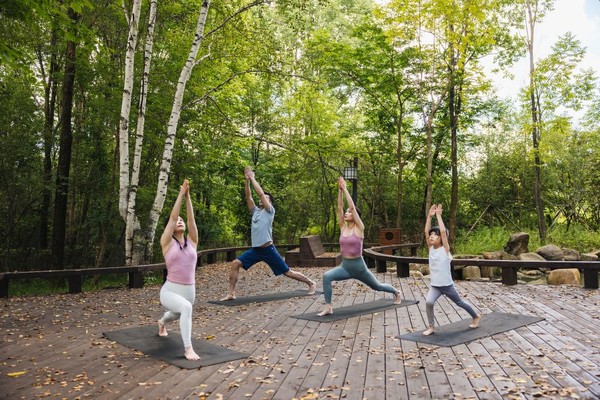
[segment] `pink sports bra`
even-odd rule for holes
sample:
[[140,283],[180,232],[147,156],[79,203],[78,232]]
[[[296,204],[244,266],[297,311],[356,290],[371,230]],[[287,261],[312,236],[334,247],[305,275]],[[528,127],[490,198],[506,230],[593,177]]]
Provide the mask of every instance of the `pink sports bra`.
[[195,274],[197,258],[197,253],[193,246],[188,244],[187,246],[181,247],[179,243],[176,239],[171,239],[174,241],[165,256],[165,261],[167,268],[167,280],[172,281],[170,282],[186,285],[191,285],[195,283]]
[[342,257],[347,258],[354,258],[358,257],[362,255],[363,245],[363,238],[359,237],[355,234],[353,230],[351,235],[348,236],[340,235],[339,241]]

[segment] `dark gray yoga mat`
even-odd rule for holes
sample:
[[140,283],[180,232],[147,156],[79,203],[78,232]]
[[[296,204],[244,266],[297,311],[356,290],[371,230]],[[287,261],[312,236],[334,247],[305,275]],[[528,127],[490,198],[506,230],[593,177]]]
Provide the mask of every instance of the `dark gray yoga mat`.
[[322,316],[317,316],[318,312],[314,312],[310,313],[291,316],[294,318],[320,322],[331,322],[367,314],[371,314],[377,312],[417,304],[419,301],[411,300],[404,300],[399,304],[394,304],[393,299],[382,299],[371,302],[364,303],[338,308],[334,308],[333,314]]
[[245,297],[239,297],[234,300],[214,300],[208,301],[208,303],[220,305],[231,306],[243,305],[253,303],[266,302],[289,299],[291,298],[305,296],[313,296],[318,295],[322,293],[321,291],[316,291],[316,293],[312,295],[308,295],[306,290],[296,290],[294,291],[271,293],[260,295],[251,296]]
[[483,315],[479,323],[478,328],[470,328],[467,326],[473,322],[471,318],[446,325],[436,327],[434,333],[428,336],[424,336],[421,331],[404,334],[396,338],[446,347],[450,347],[511,330],[544,320],[542,317],[531,316],[498,312],[491,312],[493,313]]
[[158,336],[158,326],[145,326],[122,329],[102,333],[108,339],[141,352],[152,357],[172,364],[185,369],[196,369],[205,366],[246,358],[248,355],[221,346],[215,345],[203,340],[199,340],[192,338],[192,344],[195,351],[202,359],[195,361],[187,360],[184,356],[184,347],[179,331],[170,331],[168,336],[164,337]]

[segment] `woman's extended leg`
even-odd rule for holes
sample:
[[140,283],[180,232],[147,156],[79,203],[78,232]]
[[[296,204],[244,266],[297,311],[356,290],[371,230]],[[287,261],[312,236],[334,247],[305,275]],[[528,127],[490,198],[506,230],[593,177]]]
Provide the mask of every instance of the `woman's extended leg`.
[[322,312],[317,315],[321,316],[327,315],[333,313],[332,302],[332,282],[345,280],[351,278],[350,274],[342,266],[338,266],[324,273],[323,278],[323,289],[325,300],[325,308]]

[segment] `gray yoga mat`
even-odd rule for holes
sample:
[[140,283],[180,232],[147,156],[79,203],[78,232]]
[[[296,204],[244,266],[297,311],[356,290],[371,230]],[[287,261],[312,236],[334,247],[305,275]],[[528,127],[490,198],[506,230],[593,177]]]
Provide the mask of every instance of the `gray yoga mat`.
[[396,338],[446,347],[450,347],[511,330],[544,320],[542,317],[531,316],[498,312],[491,312],[493,313],[483,315],[479,323],[478,328],[470,328],[468,325],[472,323],[472,319],[470,318],[449,324],[435,327],[435,332],[428,336],[421,335],[423,331],[412,332],[398,336]]
[[214,300],[208,301],[208,303],[220,305],[231,306],[245,305],[252,303],[268,302],[273,301],[289,299],[296,297],[309,296],[314,296],[318,295],[322,293],[321,291],[316,291],[315,295],[308,295],[306,290],[297,290],[293,291],[272,293],[245,297],[239,297],[233,300]]
[[393,299],[381,299],[371,302],[364,303],[338,308],[334,307],[333,314],[322,316],[317,316],[318,312],[297,315],[291,316],[294,318],[320,322],[331,322],[367,314],[371,314],[377,312],[417,304],[419,301],[411,300],[404,300],[399,304],[394,304]]
[[128,347],[139,351],[149,356],[172,364],[184,369],[196,369],[205,366],[246,358],[248,355],[216,345],[203,340],[199,340],[192,338],[192,344],[195,351],[202,359],[196,361],[188,360],[184,357],[184,347],[179,331],[170,331],[168,336],[164,337],[158,336],[158,326],[144,326],[117,330],[102,333],[106,338]]

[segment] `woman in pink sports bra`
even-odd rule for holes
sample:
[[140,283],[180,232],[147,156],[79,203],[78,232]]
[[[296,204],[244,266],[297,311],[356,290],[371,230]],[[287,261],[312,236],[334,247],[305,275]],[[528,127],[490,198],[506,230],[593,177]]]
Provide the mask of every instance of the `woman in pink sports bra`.
[[[195,275],[197,255],[198,232],[194,217],[194,212],[190,196],[188,179],[184,181],[160,240],[161,246],[167,269],[167,279],[160,291],[160,302],[167,310],[163,316],[158,322],[159,336],[168,336],[166,324],[179,319],[181,336],[184,346],[184,357],[189,360],[199,360],[200,356],[194,352],[191,340],[192,318],[193,305],[195,301]],[[186,223],[179,215],[183,200],[186,206],[188,235],[185,237]]]
[[[362,282],[374,290],[387,292],[394,294],[394,303],[399,304],[401,301],[400,292],[391,285],[379,282],[375,276],[370,272],[362,256],[363,243],[364,237],[364,225],[348,191],[343,177],[338,177],[338,220],[340,228],[340,248],[342,255],[342,264],[326,272],[323,276],[323,289],[325,300],[325,309],[317,315],[320,316],[333,314],[332,299],[332,282],[350,279],[356,279]],[[348,204],[346,212],[344,214],[344,196]]]

